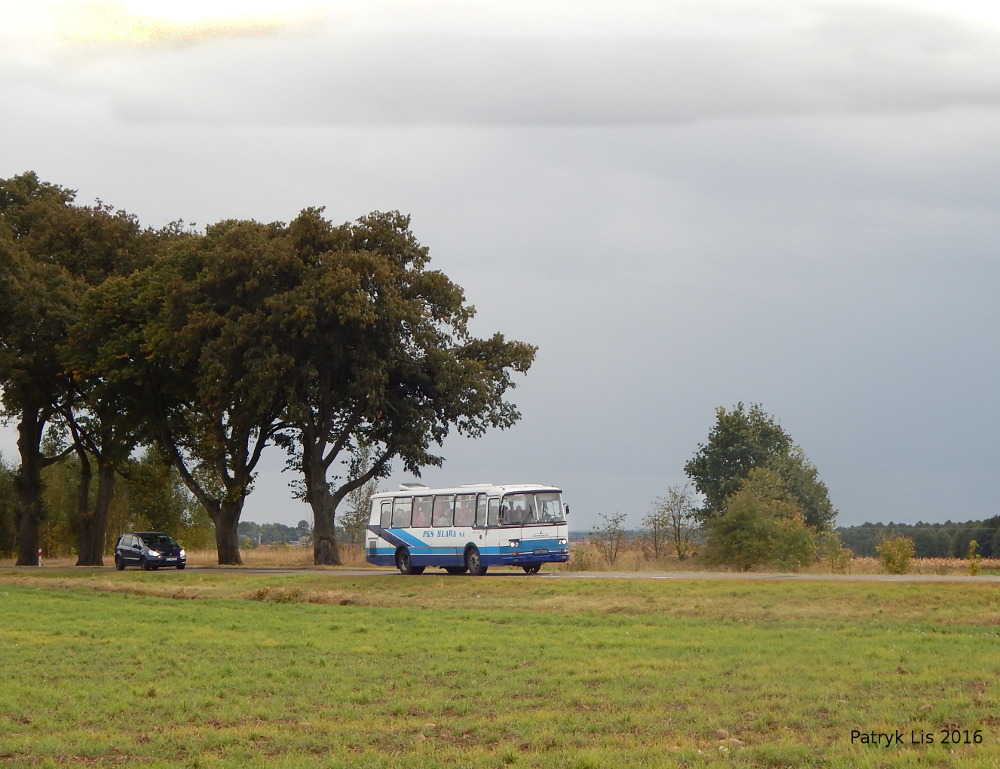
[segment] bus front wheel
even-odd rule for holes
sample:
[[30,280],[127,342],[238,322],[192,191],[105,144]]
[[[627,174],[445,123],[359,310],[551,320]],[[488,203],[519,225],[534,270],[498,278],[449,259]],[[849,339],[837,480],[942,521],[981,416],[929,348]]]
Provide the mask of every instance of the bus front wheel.
[[419,566],[413,566],[409,551],[405,548],[400,548],[396,554],[396,565],[400,572],[405,575],[418,575],[423,573],[425,567]]
[[487,571],[487,567],[482,561],[481,555],[477,548],[473,546],[466,551],[465,558],[466,566],[470,574],[474,576],[483,576]]

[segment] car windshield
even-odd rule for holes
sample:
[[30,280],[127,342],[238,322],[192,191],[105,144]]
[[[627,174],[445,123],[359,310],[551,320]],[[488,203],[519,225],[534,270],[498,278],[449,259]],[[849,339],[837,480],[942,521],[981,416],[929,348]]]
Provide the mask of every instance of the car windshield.
[[154,549],[161,548],[167,548],[176,546],[177,542],[172,537],[165,535],[146,535],[141,537],[147,546]]

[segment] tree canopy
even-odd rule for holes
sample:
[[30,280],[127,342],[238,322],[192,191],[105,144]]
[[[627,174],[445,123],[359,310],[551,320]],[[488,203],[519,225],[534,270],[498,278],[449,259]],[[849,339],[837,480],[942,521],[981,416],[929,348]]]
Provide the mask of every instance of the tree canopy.
[[727,500],[740,490],[751,471],[759,467],[774,471],[801,510],[805,523],[817,531],[831,528],[836,516],[826,485],[819,479],[818,470],[810,463],[802,449],[795,445],[790,435],[758,403],[746,408],[742,402],[729,410],[720,406],[716,411],[716,422],[709,434],[707,443],[700,444],[694,457],[685,464],[685,471],[706,501],[698,516],[705,521],[727,514]]
[[[290,454],[290,466],[303,474],[306,500],[314,510],[314,554],[316,563],[339,563],[333,517],[340,502],[351,492],[388,473],[392,458],[398,458],[407,470],[419,476],[421,467],[441,465],[442,458],[431,452],[432,445],[440,445],[451,429],[476,437],[490,427],[507,428],[519,418],[516,408],[503,397],[513,385],[511,373],[528,371],[536,349],[524,343],[506,340],[500,333],[483,340],[470,335],[467,324],[475,309],[466,303],[463,290],[442,273],[427,269],[429,251],[412,235],[409,218],[397,212],[374,212],[354,222],[336,226],[322,217],[320,209],[306,209],[287,228],[290,246],[302,264],[301,277],[285,303],[279,326],[283,347],[296,361],[285,414],[287,426],[279,439]],[[369,460],[362,472],[331,478],[334,462],[359,450],[369,453]]]

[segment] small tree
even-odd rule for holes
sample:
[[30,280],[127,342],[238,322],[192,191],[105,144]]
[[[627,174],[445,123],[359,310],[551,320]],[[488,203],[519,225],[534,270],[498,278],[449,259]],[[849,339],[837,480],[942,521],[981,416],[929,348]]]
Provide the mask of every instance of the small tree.
[[796,570],[815,561],[817,550],[815,533],[806,524],[799,507],[777,472],[764,468],[754,468],[747,476],[739,490],[726,499],[723,514],[705,523],[709,538],[704,554],[707,561],[726,564],[744,571],[763,565],[771,565],[784,570]]
[[978,576],[980,572],[982,556],[977,553],[977,549],[978,545],[977,541],[973,539],[969,544],[967,554],[967,558],[969,562],[968,569],[968,574],[971,576]]
[[672,546],[679,559],[684,561],[694,553],[695,510],[692,493],[689,484],[670,486],[665,496],[659,497],[653,502],[653,509],[642,520],[648,542],[652,551],[653,558],[657,560],[666,555],[667,548]]
[[914,554],[915,548],[913,540],[908,537],[897,536],[884,538],[875,548],[886,571],[892,574],[907,574],[910,567],[910,561]]
[[839,536],[834,531],[826,530],[819,533],[817,540],[819,557],[827,561],[832,573],[848,573],[854,553],[844,545]]
[[[373,478],[348,493],[346,499],[348,510],[338,517],[348,543],[355,546],[363,545],[367,526],[370,516],[372,496],[378,491],[378,478]],[[375,458],[374,446],[369,443],[362,441],[352,452],[349,464],[349,478],[359,478],[369,473]]]
[[603,523],[594,529],[590,535],[591,540],[605,561],[610,565],[614,565],[627,538],[624,528],[626,515],[622,513],[611,515],[600,514]]
[[641,519],[642,532],[646,554],[656,561],[666,556],[669,545],[669,518],[666,509],[667,497],[658,497],[653,501],[650,511]]
[[7,463],[4,457],[0,453],[0,556],[8,556],[14,552],[15,538],[15,518],[17,507],[16,485],[17,479],[16,469]]

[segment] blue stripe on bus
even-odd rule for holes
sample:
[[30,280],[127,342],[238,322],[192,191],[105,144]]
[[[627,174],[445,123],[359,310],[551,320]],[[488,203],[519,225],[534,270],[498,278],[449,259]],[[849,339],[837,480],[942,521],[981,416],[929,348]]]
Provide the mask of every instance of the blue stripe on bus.
[[384,539],[394,546],[394,548],[404,545],[411,547],[419,547],[424,544],[421,540],[398,529],[394,530],[387,529],[380,526],[369,525],[368,530],[375,535]]

